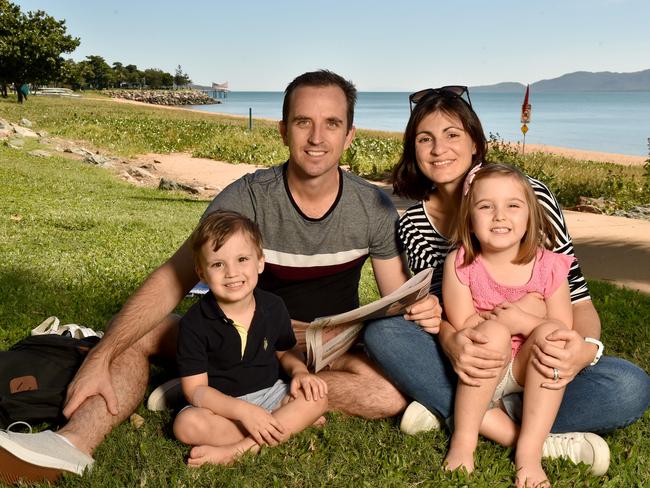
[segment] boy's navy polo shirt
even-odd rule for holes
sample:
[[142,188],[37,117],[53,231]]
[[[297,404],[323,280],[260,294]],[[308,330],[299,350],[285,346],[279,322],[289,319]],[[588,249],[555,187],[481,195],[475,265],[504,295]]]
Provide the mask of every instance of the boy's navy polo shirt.
[[276,351],[285,351],[292,348],[296,342],[289,315],[282,299],[272,293],[256,288],[254,292],[256,308],[248,334],[247,342],[243,357],[241,357],[241,339],[231,320],[223,313],[211,292],[206,293],[199,302],[193,305],[181,320],[177,349],[177,360],[180,376],[189,376],[207,372],[209,385],[223,393],[232,396],[240,396],[273,386],[279,376],[279,363],[275,355]]

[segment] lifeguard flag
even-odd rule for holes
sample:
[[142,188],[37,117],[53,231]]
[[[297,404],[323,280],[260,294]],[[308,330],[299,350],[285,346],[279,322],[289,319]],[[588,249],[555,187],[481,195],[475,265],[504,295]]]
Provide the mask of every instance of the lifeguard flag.
[[526,124],[530,123],[531,115],[531,104],[529,104],[529,85],[527,85],[524,100],[522,105],[521,120],[521,124]]

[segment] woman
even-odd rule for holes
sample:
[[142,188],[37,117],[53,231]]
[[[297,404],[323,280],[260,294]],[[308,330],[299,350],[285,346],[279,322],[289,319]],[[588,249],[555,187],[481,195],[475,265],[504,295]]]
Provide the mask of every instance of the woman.
[[[434,269],[431,292],[441,297],[442,269],[450,244],[448,238],[455,226],[465,177],[471,168],[485,159],[487,144],[480,121],[472,108],[467,87],[453,86],[419,91],[408,97],[413,109],[404,134],[403,154],[394,172],[394,192],[399,195],[419,201],[400,218],[399,234],[413,273],[429,267]],[[553,332],[541,348],[536,348],[534,361],[540,372],[559,388],[566,386],[566,393],[551,432],[568,434],[549,436],[544,447],[545,456],[569,457],[575,462],[608,467],[609,451],[605,442],[598,436],[579,432],[607,432],[629,424],[641,416],[650,402],[650,378],[640,368],[619,358],[601,357],[600,322],[577,262],[569,273],[574,330]],[[485,346],[487,338],[470,328],[457,331],[444,321],[439,330],[425,330],[412,323],[381,319],[365,328],[365,341],[369,354],[403,393],[415,401],[408,407],[402,420],[402,430],[411,433],[439,427],[439,417],[449,425],[457,379],[469,385],[479,385],[482,379],[496,376],[507,358]],[[555,251],[573,256],[573,249],[559,205],[547,187],[539,181],[530,179],[537,197],[556,227]],[[508,435],[491,430],[490,416],[496,412],[487,411],[480,433],[505,445],[513,445],[518,434],[517,428]],[[513,394],[503,399],[501,408],[517,422],[521,412],[521,394]],[[530,308],[542,301],[530,294],[524,298]],[[506,306],[495,310],[495,314],[509,314],[514,308]],[[553,341],[566,343],[564,349],[553,346]]]

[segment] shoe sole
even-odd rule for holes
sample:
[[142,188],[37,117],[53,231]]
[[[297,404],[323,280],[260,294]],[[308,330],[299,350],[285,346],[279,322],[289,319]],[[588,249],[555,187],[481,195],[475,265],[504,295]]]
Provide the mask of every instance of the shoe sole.
[[[400,423],[400,430],[407,435],[415,435],[419,433],[438,430],[441,428],[439,419],[436,416],[434,421],[430,418],[433,414],[426,409],[423,405],[413,402],[405,410]],[[423,428],[419,425],[423,422],[419,420],[423,415],[427,418],[429,425],[427,428]]]
[[[180,379],[176,378],[168,381],[157,387],[150,395],[147,401],[147,409],[151,411],[164,411],[172,408],[174,406],[168,404],[167,399],[169,397],[174,397],[169,400],[173,400],[178,397],[182,397],[182,393]],[[177,389],[179,392],[172,394]]]
[[32,482],[40,482],[44,481],[55,482],[59,480],[64,471],[61,469],[38,466],[27,462],[17,457],[3,448],[0,448],[0,481],[7,484],[15,484],[20,480]]

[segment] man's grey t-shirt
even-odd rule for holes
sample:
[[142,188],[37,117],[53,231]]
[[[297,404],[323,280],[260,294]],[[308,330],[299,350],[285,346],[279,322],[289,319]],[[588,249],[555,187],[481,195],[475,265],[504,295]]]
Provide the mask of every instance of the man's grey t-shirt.
[[358,288],[362,266],[368,256],[379,259],[390,259],[400,254],[396,234],[397,213],[390,199],[378,188],[353,174],[339,170],[339,192],[333,205],[322,218],[312,219],[303,214],[291,197],[286,181],[286,163],[244,176],[227,187],[211,202],[204,216],[218,209],[225,209],[239,212],[257,223],[263,236],[266,265],[259,284],[262,288],[282,296],[293,320],[310,321],[317,317],[348,311],[359,306]]

